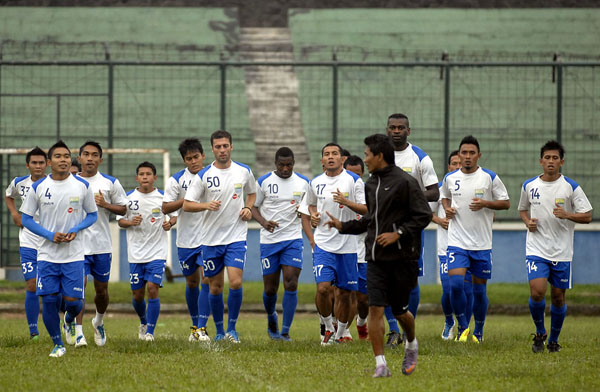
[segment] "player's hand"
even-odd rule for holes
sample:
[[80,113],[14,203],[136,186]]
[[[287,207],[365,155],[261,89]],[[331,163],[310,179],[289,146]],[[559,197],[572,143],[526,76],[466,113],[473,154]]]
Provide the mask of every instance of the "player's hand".
[[102,194],[101,190],[98,190],[98,194],[95,194],[94,198],[97,206],[100,207],[105,208],[107,204]]
[[553,215],[560,219],[568,219],[569,215],[564,209],[562,206],[556,203],[555,202],[555,207],[553,210]]
[[330,193],[334,194],[333,195],[333,201],[341,205],[347,205],[348,200],[345,198],[342,192],[340,192],[339,188],[335,191]]
[[22,219],[20,214],[16,214],[12,216],[13,220],[13,221],[17,227],[22,228],[24,227],[22,223]]
[[313,249],[313,252],[316,244],[314,240],[315,239],[309,241],[312,249]]
[[342,226],[341,221],[333,216],[327,211],[326,212],[326,213],[330,219],[330,220],[325,223],[329,228],[329,229],[334,228],[336,228],[338,231],[341,230]]
[[449,208],[445,208],[446,219],[452,219],[455,217],[456,213],[456,208],[450,207]]
[[446,217],[442,219],[441,220],[440,225],[443,229],[448,230],[448,228],[450,220]]
[[219,210],[221,205],[221,201],[219,200],[213,200],[207,203],[206,211],[207,210],[211,211],[215,211]]
[[249,221],[252,217],[251,209],[249,208],[243,207],[239,214],[239,215],[243,222],[244,221]]
[[527,229],[531,232],[536,232],[537,230],[537,225],[538,219],[536,218],[531,218],[527,223],[526,225]]
[[132,221],[132,225],[134,226],[138,226],[142,223],[143,219],[141,215],[137,215],[133,217]]
[[69,242],[73,241],[76,237],[77,234],[75,232],[71,232],[66,234],[64,239],[63,242]]
[[387,232],[379,235],[376,239],[377,244],[381,245],[382,247],[386,247],[396,242],[400,239],[400,235],[398,233],[394,232]]
[[315,228],[320,224],[321,220],[321,213],[319,212],[315,212],[313,215],[312,213],[310,217],[311,221],[311,227]]
[[279,227],[279,223],[275,221],[266,221],[266,219],[263,225],[262,225],[264,229],[272,233],[275,229],[275,228]]
[[170,222],[170,220],[165,220],[162,225],[162,229],[165,231],[169,231],[170,230],[172,226]]
[[54,234],[53,241],[53,242],[58,244],[64,242],[65,242],[66,235],[65,233],[57,232]]
[[478,211],[486,207],[486,200],[479,198],[474,198],[473,197],[472,202],[469,206],[470,210],[474,211]]

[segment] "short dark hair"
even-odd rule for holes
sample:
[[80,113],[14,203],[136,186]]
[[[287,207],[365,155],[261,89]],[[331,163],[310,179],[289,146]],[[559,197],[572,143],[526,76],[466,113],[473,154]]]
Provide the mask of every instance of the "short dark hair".
[[26,163],[29,164],[30,162],[31,156],[43,156],[46,161],[48,157],[47,154],[39,147],[37,146],[34,148],[26,154]]
[[338,144],[334,142],[329,142],[331,143],[327,143],[322,149],[321,154],[323,157],[324,149],[327,147],[334,146],[338,148],[341,156],[343,151],[343,150],[341,146]]
[[373,155],[383,154],[383,157],[386,163],[393,165],[395,164],[395,159],[394,148],[390,142],[389,137],[383,134],[374,134],[369,136],[364,139],[364,143],[369,149]]
[[341,153],[342,156],[344,157],[348,157],[352,155],[349,150],[342,148]]
[[232,143],[232,135],[228,132],[224,130],[218,130],[214,132],[213,133],[210,138],[211,146],[212,148],[213,144],[213,141],[216,139],[224,138],[228,138],[231,145]]
[[409,121],[408,117],[404,114],[400,113],[395,113],[388,116],[388,121],[389,123],[389,119],[405,119],[408,127],[410,127]]
[[452,151],[448,157],[448,165],[450,165],[452,157],[459,155],[459,150],[456,150]]
[[561,161],[564,157],[565,151],[563,146],[562,145],[562,144],[555,140],[548,140],[542,147],[540,151],[540,158],[543,158],[545,151],[554,150],[559,150],[559,154]]
[[202,155],[204,153],[202,145],[199,139],[197,138],[187,138],[180,143],[178,149],[180,153],[182,158],[185,158],[185,155],[189,152],[199,151]]
[[49,148],[47,157],[50,159],[53,152],[56,148],[65,148],[71,153],[70,149],[69,148],[62,140],[58,140],[56,143]]
[[356,165],[360,165],[361,167],[361,169],[364,173],[364,164],[363,160],[359,157],[355,155],[351,155],[345,160],[344,164],[344,168],[345,168],[349,165],[355,166]]
[[82,153],[84,148],[87,146],[92,146],[98,149],[100,156],[101,159],[102,157],[103,151],[99,143],[94,141],[88,140],[80,147],[79,152],[80,157]]
[[136,176],[138,173],[140,168],[150,168],[155,176],[157,173],[157,171],[155,165],[147,161],[144,161],[137,166],[136,171]]
[[81,164],[76,158],[72,158],[71,162],[71,166],[76,166],[81,173]]
[[478,151],[479,152],[480,152],[480,148],[478,140],[473,136],[471,135],[467,135],[469,136],[465,136],[461,141],[459,145],[459,149],[460,151],[460,147],[465,144],[472,144],[476,146]]
[[276,152],[275,157],[275,161],[276,161],[281,157],[291,157],[293,161],[294,159],[294,154],[292,150],[288,147],[280,147]]

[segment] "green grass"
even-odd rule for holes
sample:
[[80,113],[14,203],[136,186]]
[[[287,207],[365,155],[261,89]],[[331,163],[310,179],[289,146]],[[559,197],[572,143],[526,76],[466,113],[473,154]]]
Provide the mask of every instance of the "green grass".
[[[109,317],[106,321],[108,344],[101,349],[94,345],[89,321],[83,326],[90,346],[80,349],[68,347],[66,356],[59,359],[48,358],[52,343],[42,326],[40,342],[29,342],[24,317],[0,315],[0,390],[64,390],[69,384],[85,390],[145,390],[149,389],[246,391],[365,390],[398,390],[400,380],[402,389],[407,391],[490,390],[538,391],[545,390],[598,390],[600,386],[598,375],[600,338],[597,332],[598,317],[568,317],[560,339],[564,350],[557,354],[532,354],[530,335],[534,327],[529,317],[490,316],[486,325],[486,341],[481,347],[472,343],[462,344],[442,341],[439,336],[443,320],[440,316],[422,316],[416,321],[420,350],[419,364],[415,373],[409,377],[401,376],[402,349],[386,352],[386,358],[393,375],[390,379],[375,380],[370,377],[374,369],[374,362],[369,342],[357,341],[342,346],[320,347],[316,315],[297,315],[291,331],[294,343],[268,341],[264,316],[243,314],[238,323],[242,344],[191,344],[187,342],[188,322],[187,317],[166,315],[159,319],[155,343],[149,344],[137,340],[137,318],[127,316]],[[214,334],[212,322],[208,325]]]

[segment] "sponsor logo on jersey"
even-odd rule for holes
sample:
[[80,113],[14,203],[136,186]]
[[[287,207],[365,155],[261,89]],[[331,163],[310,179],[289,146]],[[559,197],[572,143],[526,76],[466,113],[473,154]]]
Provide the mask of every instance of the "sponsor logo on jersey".
[[83,289],[80,287],[74,287],[73,289],[74,291],[83,292]]
[[75,210],[71,207],[69,207],[67,211],[69,214],[73,212]]

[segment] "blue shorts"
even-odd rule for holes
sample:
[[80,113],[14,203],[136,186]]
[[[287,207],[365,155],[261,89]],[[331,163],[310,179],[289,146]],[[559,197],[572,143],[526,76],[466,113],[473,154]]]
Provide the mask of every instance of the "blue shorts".
[[204,276],[211,277],[219,274],[224,267],[234,267],[243,270],[245,265],[247,246],[245,241],[239,241],[227,245],[209,246],[203,246],[202,250],[203,256],[203,264]]
[[85,275],[92,275],[94,279],[100,282],[108,282],[110,277],[110,273],[112,258],[112,253],[103,253],[105,254],[85,255]]
[[367,282],[366,278],[367,272],[367,263],[357,263],[358,267],[358,292],[367,295]]
[[446,255],[438,255],[440,272],[440,280],[443,281],[448,280],[449,277],[448,272],[448,259]]
[[53,263],[40,260],[38,263],[38,267],[36,287],[36,294],[39,296],[61,293],[63,296],[82,299],[84,296],[84,260],[65,263]]
[[195,248],[177,248],[178,256],[181,269],[183,275],[186,276],[192,275],[198,268],[202,266],[202,246]]
[[137,290],[143,288],[146,282],[151,282],[161,286],[165,268],[166,260],[154,260],[147,263],[130,263],[130,282],[131,290]]
[[491,279],[492,273],[492,254],[491,249],[485,250],[466,250],[453,246],[449,246],[447,250],[448,264],[448,269],[450,270],[460,268],[466,268],[475,276],[482,279]]
[[348,254],[338,254],[325,251],[315,245],[313,257],[313,271],[315,278],[317,284],[323,282],[330,282],[338,288],[350,291],[358,291],[358,266],[356,253]]
[[535,256],[526,256],[526,262],[528,274],[528,280],[539,278],[545,278],[554,287],[562,289],[572,289],[572,279],[571,262],[553,262],[543,258]]
[[262,272],[263,276],[272,274],[278,272],[281,265],[286,265],[301,269],[302,269],[303,257],[303,239],[296,239],[270,244],[260,244],[260,255]]
[[420,255],[418,260],[418,264],[419,270],[418,275],[419,277],[424,276],[424,263],[423,259],[424,249],[424,230],[422,230],[421,233],[421,248]]
[[20,247],[19,250],[22,269],[25,281],[36,278],[37,274],[37,250],[32,248]]

